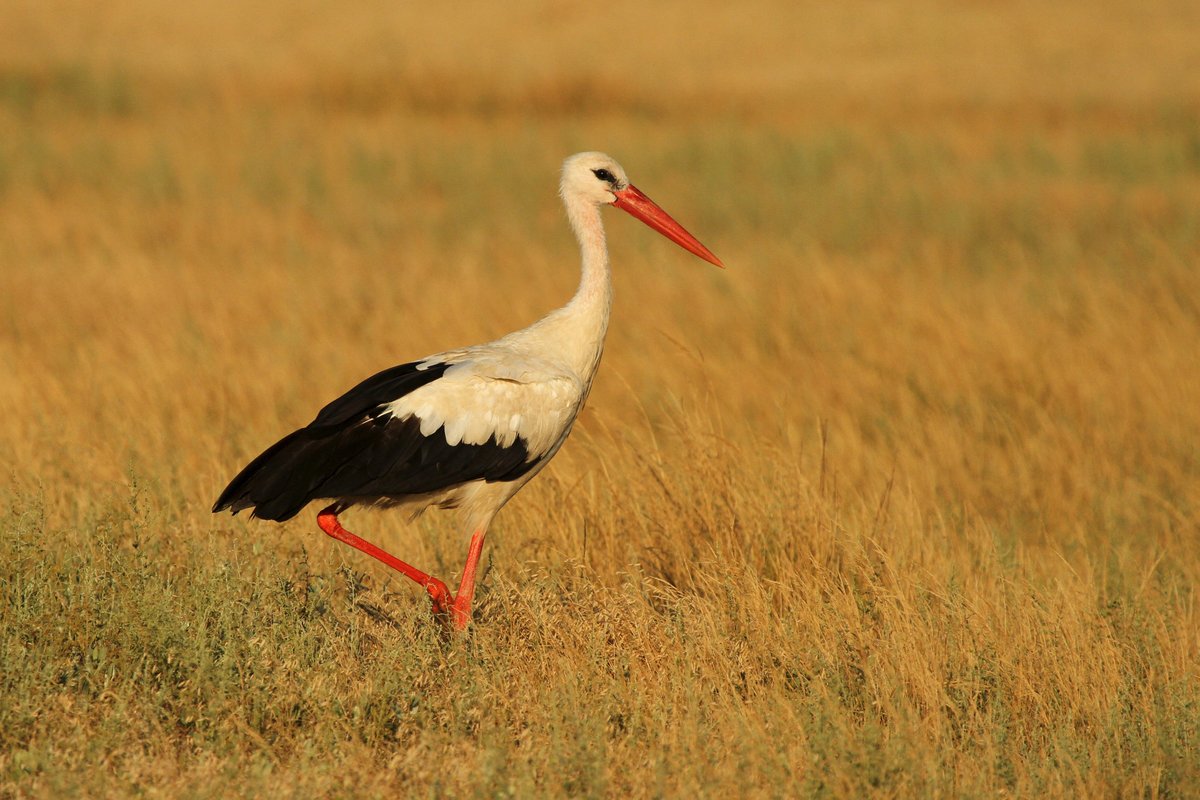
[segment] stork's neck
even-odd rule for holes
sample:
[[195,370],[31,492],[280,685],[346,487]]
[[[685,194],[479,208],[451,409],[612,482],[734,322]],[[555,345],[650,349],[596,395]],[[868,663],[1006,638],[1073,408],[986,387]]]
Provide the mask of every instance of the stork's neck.
[[568,303],[527,328],[505,337],[508,342],[527,348],[541,357],[557,361],[568,367],[589,386],[598,366],[611,308],[612,292],[606,244],[599,207],[569,196],[564,199],[568,218],[581,248],[582,272],[578,290]]
[[569,304],[581,314],[591,311],[599,312],[602,320],[599,338],[603,337],[611,305],[612,290],[609,262],[604,230],[599,206],[583,201],[578,197],[571,197],[565,201],[567,215],[580,247],[582,262],[581,281],[577,292]]

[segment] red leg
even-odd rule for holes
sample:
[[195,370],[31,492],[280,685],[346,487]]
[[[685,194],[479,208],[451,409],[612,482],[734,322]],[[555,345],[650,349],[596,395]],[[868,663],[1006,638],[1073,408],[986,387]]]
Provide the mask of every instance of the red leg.
[[468,555],[458,592],[454,599],[451,611],[451,621],[456,629],[461,630],[466,628],[471,616],[470,612],[475,588],[476,572],[483,545],[485,530],[481,529],[473,534],[469,547]]
[[[461,625],[457,625],[457,611],[455,600],[450,594],[444,582],[398,559],[379,548],[344,529],[337,520],[337,505],[325,509],[318,514],[317,520],[320,527],[326,534],[363,552],[402,573],[422,586],[431,597],[434,613],[441,614],[454,609],[456,627],[465,627],[465,622]],[[472,566],[472,591],[473,587],[474,570]],[[469,608],[470,597],[467,602]]]

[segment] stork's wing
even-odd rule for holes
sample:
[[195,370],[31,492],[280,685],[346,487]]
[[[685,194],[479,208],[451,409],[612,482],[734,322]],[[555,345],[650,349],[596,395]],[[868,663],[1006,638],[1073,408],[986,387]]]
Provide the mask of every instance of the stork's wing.
[[492,440],[504,447],[522,441],[532,456],[539,457],[556,445],[574,417],[583,398],[584,386],[575,374],[542,359],[517,355],[508,350],[495,352],[482,347],[474,348],[470,358],[449,366],[440,378],[386,405],[383,411],[398,419],[413,418],[420,420],[421,433],[428,436],[443,428],[449,446],[479,444]]
[[573,419],[583,392],[578,377],[536,360],[481,351],[453,355],[465,359],[451,363],[434,359],[393,368],[371,377],[325,407],[309,425],[288,435],[252,461],[225,489],[213,510],[253,508],[254,516],[280,521],[292,517],[313,499],[396,498],[434,493],[477,480],[506,481],[518,479],[553,451]]
[[422,362],[411,362],[384,370],[366,379],[344,394],[322,408],[309,427],[341,424],[371,411],[380,405],[392,402],[438,379],[452,365],[447,362],[429,359]]

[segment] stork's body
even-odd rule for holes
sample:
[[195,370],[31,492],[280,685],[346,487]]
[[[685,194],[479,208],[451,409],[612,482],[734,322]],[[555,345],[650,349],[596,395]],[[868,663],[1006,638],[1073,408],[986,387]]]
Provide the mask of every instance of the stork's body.
[[[617,205],[699,256],[719,265],[719,260],[632,185],[617,162],[600,153],[581,153],[565,161],[560,191],[583,257],[580,287],[569,303],[528,327],[487,344],[442,353],[377,373],[326,406],[309,425],[292,433],[255,458],[226,488],[212,510],[252,508],[256,517],[281,521],[291,518],[313,499],[333,500],[317,517],[322,530],[410,576],[429,592],[437,613],[449,613],[454,626],[463,628],[469,618],[476,569],[486,531],[496,512],[549,461],[562,445],[586,399],[599,364],[611,307],[611,279],[600,209],[607,204]],[[452,596],[444,584],[344,530],[336,516],[355,504],[406,505],[418,511],[431,505],[457,509],[471,542],[459,592]]]

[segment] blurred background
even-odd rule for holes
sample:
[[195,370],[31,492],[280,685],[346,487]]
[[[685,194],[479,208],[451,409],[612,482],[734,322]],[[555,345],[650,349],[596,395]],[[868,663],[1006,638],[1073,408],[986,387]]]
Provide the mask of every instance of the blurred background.
[[[728,273],[702,269],[620,220],[612,222],[618,297],[607,368],[594,408],[627,421],[632,401],[655,424],[700,376],[711,384],[716,417],[746,421],[757,435],[813,451],[820,420],[835,429],[850,461],[863,466],[868,449],[891,466],[913,457],[911,482],[963,482],[945,495],[979,500],[1002,468],[1006,502],[1040,516],[1047,469],[1080,469],[1076,460],[1029,469],[1019,449],[1037,444],[1124,459],[1146,448],[1139,475],[1166,467],[1156,454],[1196,438],[1192,344],[1197,226],[1200,161],[1198,12],[1193,3],[1013,3],[659,5],[481,4],[439,9],[392,3],[212,3],[193,8],[136,0],[96,7],[88,3],[8,3],[0,38],[0,255],[3,285],[5,450],[18,484],[44,485],[43,466],[72,486],[122,482],[131,460],[159,471],[166,453],[211,495],[232,463],[376,367],[508,332],[563,302],[576,282],[576,256],[555,195],[557,167],[567,153],[598,148],[616,155],[640,184],[731,264]],[[957,445],[967,423],[1024,433],[975,463]],[[1062,412],[1081,426],[1066,443],[1063,430],[1034,417]]]
[[[1196,579],[1200,570],[1200,4],[1193,2],[557,2],[461,3],[5,0],[0,18],[0,506],[6,518],[8,718],[8,788],[121,792],[214,774],[252,794],[280,774],[309,794],[347,788],[315,762],[336,757],[380,770],[362,792],[388,791],[458,757],[448,791],[601,793],[645,786],[797,789],[821,763],[833,792],[1105,792],[1170,790],[1195,778]],[[467,674],[507,676],[464,702],[453,683],[391,682],[422,627],[424,603],[377,568],[326,543],[305,514],[282,527],[207,512],[240,465],[365,375],[428,353],[499,337],[565,302],[578,280],[577,254],[555,191],[564,156],[602,149],[729,266],[714,270],[620,215],[608,214],[616,304],[604,362],[586,413],[557,461],[502,513],[487,546],[494,565]],[[413,563],[451,574],[462,557],[449,520],[360,512],[356,525]],[[693,757],[682,774],[638,753],[668,753],[667,730],[731,738],[741,763]],[[330,642],[370,634],[372,647],[330,653],[228,610],[229,597]],[[593,681],[585,691],[550,669],[535,686],[519,658],[529,641]],[[421,728],[380,700],[417,685],[443,727]],[[78,771],[99,757],[150,777],[89,784]],[[327,605],[310,619],[286,591],[263,598],[256,587],[304,584]],[[596,762],[518,746],[541,738],[586,742]],[[691,653],[697,683],[657,684],[674,652]],[[210,626],[268,647],[223,661]],[[318,657],[361,679],[311,686],[304,666]],[[536,714],[569,694],[582,711],[551,724]],[[445,657],[426,636],[409,678]],[[114,628],[147,638],[95,654]],[[561,615],[596,598],[616,618]],[[403,626],[401,633],[361,613],[358,596]],[[491,714],[502,696],[530,700],[508,716]],[[781,753],[774,729],[805,731]],[[549,644],[528,631],[574,631]]]

